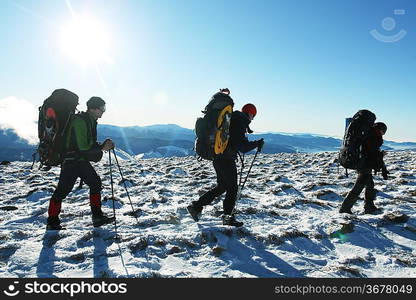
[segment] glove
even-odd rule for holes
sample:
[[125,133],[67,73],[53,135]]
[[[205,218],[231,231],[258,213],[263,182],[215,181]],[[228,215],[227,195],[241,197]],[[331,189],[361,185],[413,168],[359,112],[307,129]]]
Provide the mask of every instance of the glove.
[[257,140],[257,151],[260,152],[261,152],[262,149],[264,145],[264,139],[262,138],[259,140]]
[[113,141],[110,139],[106,139],[101,146],[102,148],[102,150],[107,151],[111,149],[114,149],[115,146]]
[[387,167],[383,167],[382,170],[382,176],[384,180],[387,180],[388,178],[389,171],[385,168]]

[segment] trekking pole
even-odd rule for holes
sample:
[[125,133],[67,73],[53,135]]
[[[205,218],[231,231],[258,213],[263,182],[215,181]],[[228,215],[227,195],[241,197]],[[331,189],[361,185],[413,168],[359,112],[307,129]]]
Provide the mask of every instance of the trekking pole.
[[245,166],[244,163],[245,156],[244,152],[242,158],[239,152],[237,152],[240,158],[241,164],[240,175],[239,182],[239,186],[241,185],[242,179],[242,173]]
[[242,157],[238,151],[237,153],[240,159],[241,163],[240,173],[239,176],[238,187],[236,200],[240,199],[241,191],[242,175],[244,167],[245,167],[244,164],[245,155],[244,152]]
[[33,168],[35,163],[36,157],[36,153],[38,152],[36,152],[32,154],[33,161],[31,167],[31,171]]
[[249,169],[246,176],[241,188],[241,190],[242,190],[248,178],[249,174],[251,170],[255,160],[259,152],[258,148],[257,150],[254,157],[252,161]]
[[111,157],[111,153],[109,150],[109,158],[110,176],[111,189],[113,208],[114,221],[115,231],[115,239],[117,239],[118,238],[117,231],[116,216],[115,211],[115,207],[114,190],[113,184],[112,167]]
[[138,221],[135,210],[134,209],[129,193],[123,175],[118,161],[114,148],[112,150],[120,173],[124,187],[130,203],[133,215],[136,219],[137,223]]
[[[240,182],[238,188],[237,196],[236,197],[236,201],[238,201],[241,196],[241,193],[248,178],[249,174],[251,170],[255,160],[259,152],[258,148],[253,159],[250,166],[244,181],[242,185],[240,185],[242,176],[242,168],[240,173],[241,177],[240,178]],[[234,214],[236,205],[234,207],[232,213],[233,214]]]

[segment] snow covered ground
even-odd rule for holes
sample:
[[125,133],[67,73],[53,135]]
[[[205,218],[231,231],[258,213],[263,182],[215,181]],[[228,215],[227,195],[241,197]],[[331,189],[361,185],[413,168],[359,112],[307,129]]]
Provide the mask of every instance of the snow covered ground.
[[[386,161],[392,179],[384,182],[378,174],[375,181],[378,192],[376,205],[383,208],[383,213],[376,215],[363,215],[363,201],[359,200],[353,208],[354,217],[344,217],[337,212],[341,202],[355,180],[355,173],[346,178],[344,170],[335,163],[336,153],[328,152],[309,154],[259,154],[237,206],[238,219],[244,221],[245,227],[233,228],[221,224],[222,199],[205,209],[200,223],[195,223],[187,213],[186,206],[215,183],[215,176],[211,162],[199,162],[193,157],[134,160],[118,159],[126,182],[122,182],[119,172],[113,164],[115,203],[119,238],[114,240],[114,225],[93,229],[91,222],[87,188],[75,189],[63,203],[62,222],[67,229],[56,233],[45,233],[48,201],[58,181],[59,167],[48,171],[30,170],[31,162],[16,162],[0,167],[0,277],[157,277],[262,277],[416,277],[416,151],[389,152]],[[95,165],[104,182],[103,205],[105,212],[112,214],[112,207],[109,167],[106,159]],[[126,184],[136,215],[131,215],[132,209],[123,184]],[[246,165],[250,165],[253,155],[246,157]]]

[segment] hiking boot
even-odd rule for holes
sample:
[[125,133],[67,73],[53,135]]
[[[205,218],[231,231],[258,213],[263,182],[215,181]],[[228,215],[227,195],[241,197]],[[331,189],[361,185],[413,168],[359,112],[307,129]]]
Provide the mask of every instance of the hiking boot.
[[57,217],[48,217],[47,222],[46,230],[60,230],[64,228],[60,225],[60,219]]
[[234,215],[223,215],[222,217],[223,225],[227,225],[232,226],[239,227],[243,226],[244,223],[236,220],[235,219]]
[[342,207],[339,209],[339,213],[342,213],[353,214],[351,210],[351,208],[348,208]]
[[346,197],[343,201],[339,210],[339,213],[342,213],[353,214],[351,210],[351,209],[356,201],[358,200],[358,196],[354,193],[352,191],[348,193]]
[[93,226],[95,227],[99,227],[106,224],[112,223],[115,219],[115,217],[109,217],[104,214],[101,214],[97,215],[93,215],[92,218]]
[[364,209],[364,213],[367,214],[376,214],[381,212],[383,210],[379,208],[377,208],[377,207],[373,205],[374,206],[365,206]]
[[377,208],[374,203],[376,192],[376,190],[374,189],[368,189],[370,190],[366,190],[364,208],[364,213],[367,214],[376,214],[382,211],[380,210],[382,209]]
[[200,217],[201,217],[202,208],[198,208],[193,202],[191,205],[187,206],[187,210],[188,212],[194,220],[196,222],[198,222]]

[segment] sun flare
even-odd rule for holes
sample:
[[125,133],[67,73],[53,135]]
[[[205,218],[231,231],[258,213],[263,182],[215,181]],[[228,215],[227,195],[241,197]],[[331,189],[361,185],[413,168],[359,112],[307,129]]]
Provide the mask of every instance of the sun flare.
[[90,16],[84,15],[73,16],[73,19],[67,24],[61,28],[60,37],[61,47],[64,53],[77,62],[83,65],[94,64],[105,62],[110,63],[111,61],[108,54],[110,46],[110,40],[104,25],[97,20]]

